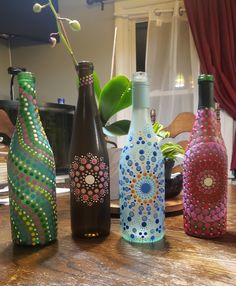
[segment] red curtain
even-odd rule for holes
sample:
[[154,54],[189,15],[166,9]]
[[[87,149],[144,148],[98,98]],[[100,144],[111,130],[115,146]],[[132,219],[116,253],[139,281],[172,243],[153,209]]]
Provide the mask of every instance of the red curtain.
[[[236,0],[184,0],[187,14],[196,48],[199,56],[202,73],[213,74],[215,79],[215,97],[221,108],[223,108],[232,118],[236,119]],[[236,171],[236,133],[233,151],[233,155],[231,163],[231,169]]]

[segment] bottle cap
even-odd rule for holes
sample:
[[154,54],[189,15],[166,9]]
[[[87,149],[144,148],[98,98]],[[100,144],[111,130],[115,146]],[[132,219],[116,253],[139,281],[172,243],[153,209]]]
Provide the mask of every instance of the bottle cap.
[[132,81],[135,83],[145,84],[147,85],[149,84],[148,79],[147,73],[145,72],[136,72],[133,74]]
[[203,74],[198,77],[199,91],[199,96],[198,109],[205,108],[213,108],[215,107],[214,94],[214,79],[213,75]]
[[213,83],[214,79],[214,76],[210,74],[201,74],[200,76],[199,74],[198,81],[198,82],[207,81],[212,81]]
[[79,62],[78,66],[76,68],[77,70],[86,69],[92,69],[92,71],[94,67],[92,62],[86,61],[82,61],[80,62]]

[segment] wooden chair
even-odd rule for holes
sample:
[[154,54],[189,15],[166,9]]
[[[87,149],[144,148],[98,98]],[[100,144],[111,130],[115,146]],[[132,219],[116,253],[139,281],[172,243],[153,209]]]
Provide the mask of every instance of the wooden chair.
[[[170,138],[174,138],[174,139],[179,135],[186,132],[190,133],[192,130],[195,119],[195,115],[191,112],[181,112],[183,113],[179,113],[172,122],[168,126],[164,128],[165,131],[169,131],[170,133]],[[183,147],[186,151],[187,143],[188,145],[188,140],[183,140],[174,143],[177,143]],[[180,165],[178,165],[173,168],[172,173],[181,172],[182,174],[182,166]]]
[[12,137],[14,130],[14,126],[10,119],[8,115],[4,110],[0,109],[0,133],[2,133],[6,135],[10,138]]
[[[4,110],[0,109],[0,133],[6,135],[9,139],[10,140],[13,134],[14,130],[14,126],[10,119],[8,115]],[[9,147],[4,144],[0,143],[0,162],[5,162],[8,154]]]

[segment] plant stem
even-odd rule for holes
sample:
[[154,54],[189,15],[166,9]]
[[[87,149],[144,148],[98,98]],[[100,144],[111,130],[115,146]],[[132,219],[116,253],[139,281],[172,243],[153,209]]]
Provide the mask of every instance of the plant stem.
[[48,2],[53,14],[54,14],[56,20],[57,28],[59,35],[62,41],[62,42],[66,48],[68,52],[72,58],[72,60],[75,66],[79,65],[78,64],[77,60],[75,58],[71,47],[67,36],[63,25],[62,20],[60,20],[60,18],[54,7],[52,3],[52,0],[47,0],[50,2]]
[[110,144],[114,146],[113,148],[117,148],[118,147],[116,143],[107,139],[109,138],[106,136],[105,135],[105,140],[107,144]]
[[69,18],[61,17],[58,16],[58,20],[66,21],[69,22],[71,20]]
[[61,26],[61,28],[63,32],[65,38],[69,47],[71,52],[70,53],[71,56],[74,64],[75,64],[77,67],[78,63],[75,57],[74,56],[71,45],[70,44],[65,28],[63,23],[62,20],[59,20],[59,22]]

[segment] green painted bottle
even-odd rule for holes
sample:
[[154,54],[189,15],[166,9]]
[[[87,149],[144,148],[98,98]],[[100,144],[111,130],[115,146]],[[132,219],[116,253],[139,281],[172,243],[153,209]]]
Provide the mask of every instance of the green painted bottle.
[[29,72],[21,72],[17,75],[19,86],[19,108],[17,120],[14,133],[10,145],[7,168],[8,172],[9,198],[10,200],[10,214],[12,235],[12,239],[15,244],[32,246],[39,245],[44,245],[56,240],[57,234],[56,188],[55,165],[53,153],[43,128],[40,118],[36,101],[35,77]]

